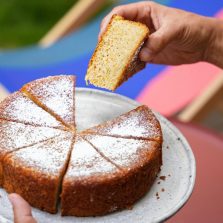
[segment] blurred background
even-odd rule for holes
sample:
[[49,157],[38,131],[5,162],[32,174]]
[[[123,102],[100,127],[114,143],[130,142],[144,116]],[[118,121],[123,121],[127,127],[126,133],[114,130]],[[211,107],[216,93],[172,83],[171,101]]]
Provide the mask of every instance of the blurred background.
[[[223,173],[219,172],[223,158],[223,140],[222,136],[223,128],[223,71],[215,66],[203,62],[190,65],[174,66],[153,65],[148,64],[146,68],[120,87],[116,92],[146,104],[171,120],[185,135],[192,146],[197,162],[197,180],[194,192],[190,200],[184,208],[168,222],[223,222],[223,194],[222,190],[223,184]],[[131,0],[58,0],[51,1],[37,0],[28,1],[24,0],[0,0],[0,100],[4,99],[9,93],[18,90],[25,83],[41,77],[60,74],[77,74],[77,87],[86,87],[84,78],[89,60],[97,43],[97,36],[102,18],[116,5],[138,2]],[[223,2],[219,0],[196,0],[160,0],[155,2],[182,9],[203,15],[223,19]]]

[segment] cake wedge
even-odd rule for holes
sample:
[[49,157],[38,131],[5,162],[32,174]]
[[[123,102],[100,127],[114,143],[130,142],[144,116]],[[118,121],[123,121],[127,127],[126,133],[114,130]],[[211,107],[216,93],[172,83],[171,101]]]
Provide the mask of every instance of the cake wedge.
[[6,155],[3,161],[3,171],[4,177],[3,182],[3,186],[8,193],[18,193],[32,206],[51,213],[56,213],[62,179],[68,163],[73,141],[73,135],[69,133],[64,133],[59,136],[41,143],[28,147],[19,150]]
[[96,86],[114,91],[118,87],[125,81],[134,74],[145,67],[145,63],[139,60],[138,54],[143,44],[146,40],[149,34],[149,30],[147,26],[141,23],[132,21],[126,20],[122,17],[114,14],[105,32],[102,36],[89,63],[85,80]]
[[82,134],[91,134],[109,136],[125,138],[132,138],[137,139],[152,140],[162,142],[162,132],[160,124],[158,120],[151,110],[147,106],[143,105],[130,111],[111,120],[109,120],[103,123],[88,129],[82,132]]
[[57,129],[45,127],[41,127],[29,125],[24,124],[0,119],[0,186],[2,186],[3,178],[2,161],[6,154],[10,153],[19,149],[36,144],[57,136],[64,132],[64,131]]
[[7,97],[4,101],[0,103],[0,119],[17,122],[25,124],[29,124],[35,126],[51,127],[53,128],[66,129],[66,128],[61,122],[57,121],[54,117],[44,110],[37,105],[31,100],[22,93],[20,92],[15,92]]
[[21,90],[28,97],[38,105],[42,108],[48,112],[64,125],[68,128],[75,130],[75,90],[76,77],[71,75],[60,75],[56,76],[50,76],[46,78],[38,79],[24,85]]

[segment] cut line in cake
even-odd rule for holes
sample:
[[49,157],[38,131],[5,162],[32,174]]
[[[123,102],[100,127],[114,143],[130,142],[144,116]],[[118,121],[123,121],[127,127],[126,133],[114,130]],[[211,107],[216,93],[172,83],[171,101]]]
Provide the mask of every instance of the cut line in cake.
[[3,186],[7,192],[14,192],[20,194],[25,199],[30,202],[33,206],[52,213],[57,213],[57,206],[59,199],[62,180],[66,170],[67,163],[69,160],[70,150],[72,149],[73,135],[65,132],[58,137],[34,145],[11,153],[4,157],[3,168],[4,177],[3,180]]
[[51,114],[54,117],[65,126],[72,131],[75,131],[75,89],[76,77],[71,75],[61,75],[57,76],[50,76],[46,78],[35,80],[25,85],[21,88],[21,92],[23,92],[26,96],[44,110]]

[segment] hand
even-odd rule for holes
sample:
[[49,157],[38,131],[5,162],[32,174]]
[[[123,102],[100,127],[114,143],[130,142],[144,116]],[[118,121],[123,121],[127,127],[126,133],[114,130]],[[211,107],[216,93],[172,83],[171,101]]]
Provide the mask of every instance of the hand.
[[[101,30],[99,34],[99,38],[105,30],[113,14],[117,14],[122,16],[127,19],[141,22],[147,25],[150,30],[150,36],[141,51],[139,56],[142,61],[159,64],[178,65],[188,63],[194,63],[200,61],[207,61],[223,67],[223,61],[217,58],[222,58],[223,52],[223,23],[216,19],[205,17],[174,8],[170,8],[150,1],[145,1],[116,7],[104,18],[101,24]],[[217,32],[222,34],[220,39],[216,37]],[[211,58],[213,53],[215,54],[215,59]]]
[[20,196],[16,194],[10,194],[9,197],[9,199],[13,206],[14,216],[14,223],[37,223],[37,221],[32,217],[31,208],[29,204]]

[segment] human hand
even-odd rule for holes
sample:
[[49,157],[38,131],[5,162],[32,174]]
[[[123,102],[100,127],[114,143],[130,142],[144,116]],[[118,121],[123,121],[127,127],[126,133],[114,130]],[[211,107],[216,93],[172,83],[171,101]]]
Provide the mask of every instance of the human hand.
[[37,223],[37,221],[32,217],[31,208],[29,204],[20,196],[16,194],[10,194],[9,197],[10,202],[12,203],[14,215],[14,223]]
[[[164,6],[150,1],[143,1],[145,2],[140,2],[116,7],[104,18],[101,24],[101,30],[99,34],[99,38],[105,30],[113,14],[117,14],[122,16],[127,19],[141,22],[147,25],[150,30],[150,36],[142,49],[139,56],[142,61],[159,64],[178,65],[188,63],[194,63],[200,61],[207,61],[223,67],[223,62],[217,61],[218,54],[222,56],[223,50],[222,43],[223,39],[218,38],[218,44],[217,42],[216,33],[217,19],[205,17],[181,10]],[[211,58],[213,53],[213,48],[216,48],[214,53],[215,55],[215,59]],[[221,27],[223,32],[222,22]]]

